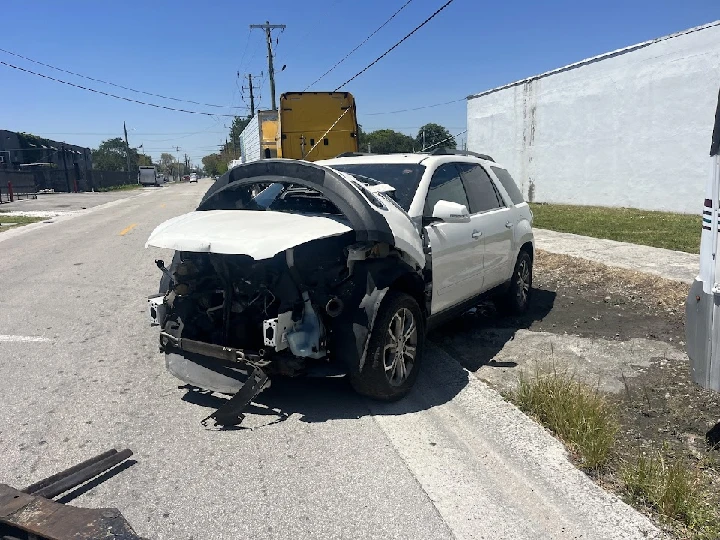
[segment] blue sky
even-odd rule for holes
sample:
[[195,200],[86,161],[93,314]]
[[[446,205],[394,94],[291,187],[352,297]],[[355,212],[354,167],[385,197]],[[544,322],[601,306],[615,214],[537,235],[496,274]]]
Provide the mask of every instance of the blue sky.
[[[230,107],[246,105],[238,89],[237,73],[251,73],[262,82],[267,70],[264,34],[247,26],[267,21],[288,26],[283,33],[277,31],[276,68],[288,67],[276,76],[277,92],[302,90],[376,29],[407,0],[326,0],[322,2],[223,0],[209,2],[125,0],[121,2],[25,0],[4,1],[0,48],[64,69],[147,92],[224,106],[213,108],[165,100],[74,77],[0,52],[2,61],[85,86],[144,101],[226,115],[245,110]],[[720,19],[720,4],[715,0],[606,0],[601,2],[508,0],[501,2],[455,0],[448,8],[368,71],[343,88],[355,95],[360,122],[367,131],[387,127],[413,135],[426,122],[440,123],[456,134],[466,128],[465,102],[396,114],[372,114],[424,106],[456,99],[608,51]],[[131,147],[142,144],[155,159],[163,151],[187,153],[195,163],[224,141],[231,117],[193,115],[160,110],[83,91],[0,65],[0,129],[30,132],[74,144],[95,147],[104,139],[122,135],[122,121],[127,122]],[[358,72],[442,5],[445,0],[414,0],[364,46],[312,88],[331,91]],[[262,108],[270,107],[267,77],[258,92]]]

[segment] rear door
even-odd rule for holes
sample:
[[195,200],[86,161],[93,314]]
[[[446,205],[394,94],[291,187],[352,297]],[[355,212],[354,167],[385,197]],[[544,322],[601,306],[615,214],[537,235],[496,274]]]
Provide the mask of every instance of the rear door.
[[468,194],[474,227],[481,232],[484,252],[483,263],[483,271],[484,277],[483,288],[487,290],[506,281],[511,276],[513,230],[512,209],[508,207],[499,191],[495,186],[489,175],[479,163],[459,163],[459,168]]
[[[483,243],[475,222],[472,217],[466,223],[434,223],[426,227],[432,255],[432,275],[433,287],[431,309],[432,313],[437,313],[479,293],[483,285]],[[432,177],[426,198],[423,217],[431,217],[435,204],[441,200],[462,204],[469,208],[469,200],[456,163],[448,163],[438,167]]]

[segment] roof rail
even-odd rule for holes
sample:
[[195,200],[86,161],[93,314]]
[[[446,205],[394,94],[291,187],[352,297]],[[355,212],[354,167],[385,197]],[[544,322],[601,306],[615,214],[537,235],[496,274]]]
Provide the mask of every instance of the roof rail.
[[358,157],[374,155],[376,155],[372,153],[350,152],[345,152],[335,156],[335,158],[348,157]]
[[428,152],[420,152],[430,155],[455,155],[470,156],[479,158],[485,160],[495,162],[495,160],[490,156],[486,154],[482,154],[470,151],[464,150],[451,149],[442,147],[440,147]]

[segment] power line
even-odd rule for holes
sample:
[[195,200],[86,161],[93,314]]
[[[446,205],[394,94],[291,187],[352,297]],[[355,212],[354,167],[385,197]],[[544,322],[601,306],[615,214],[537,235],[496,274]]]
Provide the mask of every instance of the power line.
[[242,71],[243,65],[244,60],[248,49],[252,32],[252,29],[249,29],[247,38],[243,52],[239,66],[237,71],[239,72]]
[[[250,41],[252,29],[250,29],[247,35],[247,39],[243,51],[240,63],[236,71],[237,77],[235,81],[235,86],[233,89],[231,98],[230,103],[230,107],[227,111],[230,112],[235,102],[235,98],[238,90],[241,90],[237,83],[237,79],[240,75],[240,71],[243,69],[243,65]],[[242,91],[240,92],[242,101],[244,102],[244,99],[242,99]]]
[[421,152],[423,152],[431,149],[432,148],[461,135],[467,133],[467,129],[464,130],[454,135],[452,135],[432,145],[422,149]]
[[330,73],[351,56],[355,52],[360,48],[382,29],[384,27],[397,15],[413,1],[411,0],[407,0],[400,8],[387,19],[384,23],[368,36],[358,45],[348,53],[339,61],[312,83],[303,90],[306,91]]
[[[189,103],[197,105],[219,108],[224,108],[227,106],[199,102],[161,95],[131,88],[114,83],[91,77],[53,66],[24,56],[1,48],[0,51],[5,53],[51,69],[69,74],[85,79],[105,84],[123,89],[129,91],[175,101]],[[235,108],[243,108],[241,107],[232,107]]]
[[[79,85],[62,80],[7,63],[3,61],[0,61],[2,65],[60,83],[91,92],[122,100],[147,106],[179,112],[209,116],[235,117],[237,115],[231,114],[219,114],[175,108],[163,105],[155,104],[120,96],[99,90]],[[238,108],[247,108],[245,107],[235,107]]]
[[339,91],[344,86],[362,74],[378,62],[393,50],[410,37],[452,3],[455,0],[449,0],[424,21],[389,49],[352,77],[335,89],[335,91]]
[[414,111],[442,106],[466,101],[466,98],[462,98],[460,99],[429,105],[392,111],[369,113],[363,113],[363,116],[374,116],[379,115],[394,114],[406,112]]
[[[192,135],[202,133],[224,133],[224,131],[208,132],[204,131],[196,132],[141,132],[133,131],[134,136],[161,135]],[[41,132],[36,134],[40,136],[51,135],[111,135],[117,133],[114,131],[112,132]]]

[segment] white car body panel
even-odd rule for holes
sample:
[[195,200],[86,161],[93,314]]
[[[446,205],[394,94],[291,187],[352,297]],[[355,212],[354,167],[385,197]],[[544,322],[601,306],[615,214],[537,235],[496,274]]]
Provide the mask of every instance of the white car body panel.
[[471,294],[482,289],[483,275],[482,269],[483,253],[483,245],[480,238],[471,240],[473,229],[472,219],[465,223],[438,223],[427,226],[426,229],[432,250],[433,290],[431,304],[431,313],[437,313],[463,301]]
[[223,254],[241,254],[250,256],[257,260],[270,258],[285,250],[312,240],[339,235],[352,230],[348,225],[333,217],[268,211],[225,210],[191,212],[171,219],[159,225],[151,234],[146,243],[146,247],[150,246],[180,251],[205,252]]
[[352,164],[389,164],[404,163],[421,164],[426,167],[408,211],[412,219],[419,222],[422,218],[429,186],[436,170],[446,163],[462,163],[481,164],[505,202],[505,208],[470,215],[468,223],[438,223],[425,227],[432,252],[432,264],[433,288],[430,313],[436,314],[470,299],[508,281],[512,274],[521,246],[528,242],[534,246],[532,230],[532,214],[526,202],[515,205],[491,167],[505,168],[501,164],[471,156],[449,154],[434,156],[418,154],[369,155],[360,157],[342,157],[317,163],[328,166]]
[[[484,287],[491,288],[501,284],[507,281],[512,272],[515,259],[517,255],[513,245],[513,227],[515,226],[512,208],[504,207],[477,215],[478,228],[482,233],[484,249],[483,270],[485,276]],[[511,261],[511,257],[514,253],[515,257]]]
[[410,218],[399,208],[394,206],[394,202],[386,199],[385,203],[388,208],[387,210],[377,209],[385,218],[392,231],[395,238],[395,247],[401,251],[409,255],[419,268],[425,267],[425,256],[423,248],[422,240],[418,231]]

